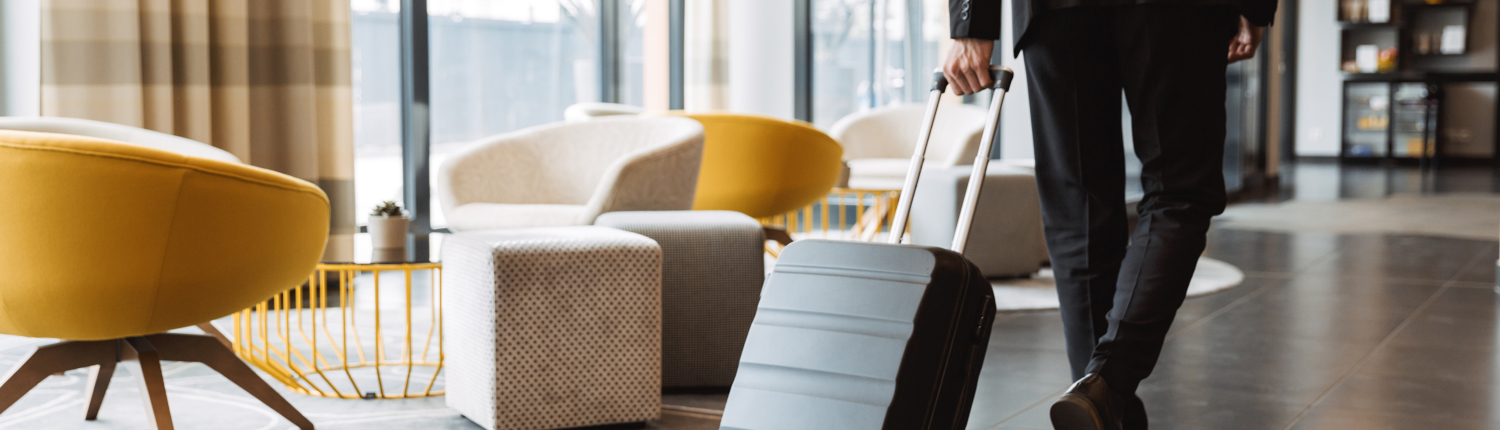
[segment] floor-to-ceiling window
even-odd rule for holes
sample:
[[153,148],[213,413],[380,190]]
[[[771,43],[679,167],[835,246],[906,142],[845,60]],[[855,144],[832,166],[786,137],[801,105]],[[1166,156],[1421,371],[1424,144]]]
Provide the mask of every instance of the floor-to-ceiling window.
[[399,24],[398,20],[399,4],[398,0],[353,0],[351,25],[352,95],[354,99],[354,113],[355,189],[357,222],[362,225],[366,223],[371,208],[383,200],[401,201],[402,170],[401,161],[400,78]]
[[939,65],[939,40],[947,38],[946,0],[811,0],[812,86],[812,120],[817,126],[827,128],[847,114],[877,107],[924,101],[930,71]]
[[[430,172],[435,175],[448,156],[480,138],[562,120],[564,108],[574,103],[600,100],[642,105],[643,26],[646,22],[646,0],[427,0],[428,16],[431,131]],[[367,209],[382,200],[401,200],[402,180],[399,55],[399,0],[353,0],[353,44],[356,144],[356,198],[362,224]],[[433,200],[431,218],[434,229],[446,226],[438,201]],[[617,11],[613,16],[600,16],[608,10]],[[614,34],[600,34],[607,28],[614,28]]]

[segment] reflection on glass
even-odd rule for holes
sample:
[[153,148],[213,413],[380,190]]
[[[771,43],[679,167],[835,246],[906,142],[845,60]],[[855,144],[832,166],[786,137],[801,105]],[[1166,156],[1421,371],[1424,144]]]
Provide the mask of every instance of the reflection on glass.
[[[562,120],[563,109],[574,103],[600,100],[600,0],[428,0],[431,140],[430,170],[435,176],[448,154],[479,138]],[[402,183],[400,145],[399,0],[352,0],[356,155],[356,197],[358,208],[372,207],[381,200],[400,200]],[[620,101],[638,105],[642,104],[643,27],[645,23],[645,0],[621,0],[615,44],[619,49]],[[447,225],[434,195],[432,221],[434,229]],[[363,209],[358,222],[368,219]]]
[[1356,157],[1377,157],[1386,155],[1386,131],[1389,124],[1391,98],[1389,83],[1351,83],[1346,86],[1346,115],[1344,127],[1344,151],[1347,156]]
[[1434,141],[1436,136],[1433,131],[1437,116],[1435,99],[1430,98],[1427,86],[1423,83],[1398,83],[1392,107],[1392,120],[1393,155],[1400,157],[1420,157],[1424,150],[1430,153],[1435,149]]
[[400,85],[399,72],[400,60],[399,43],[398,0],[355,0],[351,2],[352,11],[351,34],[352,85],[354,134],[356,222],[365,225],[372,207],[385,200],[401,201],[402,173],[400,146]]
[[937,43],[948,36],[944,0],[812,0],[813,76],[813,122],[820,127],[828,127],[847,114],[880,106],[924,101],[929,71],[937,67],[940,56]]
[[618,59],[620,71],[619,86],[619,103],[641,106],[645,106],[645,36],[648,19],[646,0],[621,0],[619,8],[619,48]]
[[[1259,60],[1251,59],[1228,65],[1226,73],[1226,131],[1223,175],[1225,179],[1227,191],[1235,192],[1244,188],[1244,178],[1261,173],[1258,161],[1261,138],[1260,113],[1261,113]],[[1266,55],[1263,50],[1259,55]]]

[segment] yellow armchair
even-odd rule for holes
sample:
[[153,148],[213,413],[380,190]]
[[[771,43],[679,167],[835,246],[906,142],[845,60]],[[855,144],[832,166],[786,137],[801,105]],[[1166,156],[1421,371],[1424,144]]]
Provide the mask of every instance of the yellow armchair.
[[106,140],[71,135],[0,130],[0,236],[7,240],[0,252],[0,334],[63,339],[60,343],[41,347],[0,385],[0,410],[7,408],[48,374],[93,365],[85,419],[93,419],[117,361],[122,358],[141,373],[156,427],[171,428],[158,360],[200,361],[220,372],[300,427],[313,426],[214,337],[164,333],[168,330],[205,323],[257,303],[304,281],[320,257],[328,232],[329,208],[326,196],[312,184],[278,173],[241,164],[195,157]]
[[825,197],[837,182],[842,168],[842,147],[832,138],[808,124],[758,116],[720,113],[690,114],[673,113],[697,120],[704,125],[705,141],[694,206],[694,210],[728,210],[741,212],[756,218],[770,217],[803,207]]

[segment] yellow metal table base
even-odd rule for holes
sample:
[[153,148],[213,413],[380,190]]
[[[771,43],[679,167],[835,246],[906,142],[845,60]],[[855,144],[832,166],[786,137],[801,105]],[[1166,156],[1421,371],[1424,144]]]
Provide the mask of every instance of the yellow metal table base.
[[[784,230],[795,240],[810,238],[869,242],[882,241],[888,236],[894,215],[894,208],[901,190],[880,190],[835,188],[822,200],[785,214],[759,219],[764,226]],[[780,254],[780,245],[768,245],[767,251],[774,257]]]
[[[442,282],[441,263],[351,264],[319,263],[307,286],[287,290],[266,302],[233,315],[233,350],[238,356],[267,373],[297,393],[338,398],[404,398],[443,395],[439,374],[443,367]],[[399,276],[404,281],[393,287],[388,279],[383,287],[381,279]],[[414,275],[419,282],[414,289]]]

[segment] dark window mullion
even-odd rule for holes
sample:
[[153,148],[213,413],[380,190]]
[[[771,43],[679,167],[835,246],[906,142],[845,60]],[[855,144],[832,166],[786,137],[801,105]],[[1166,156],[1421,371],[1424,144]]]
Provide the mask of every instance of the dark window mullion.
[[410,232],[408,236],[407,257],[409,261],[426,261],[430,258],[428,236],[431,232],[429,170],[430,140],[431,132],[430,116],[428,21],[427,0],[401,0],[400,20],[400,53],[401,107],[403,178],[403,200],[411,218]]
[[794,117],[799,120],[812,122],[813,92],[813,39],[811,31],[811,0],[794,0],[794,7],[794,70]]

